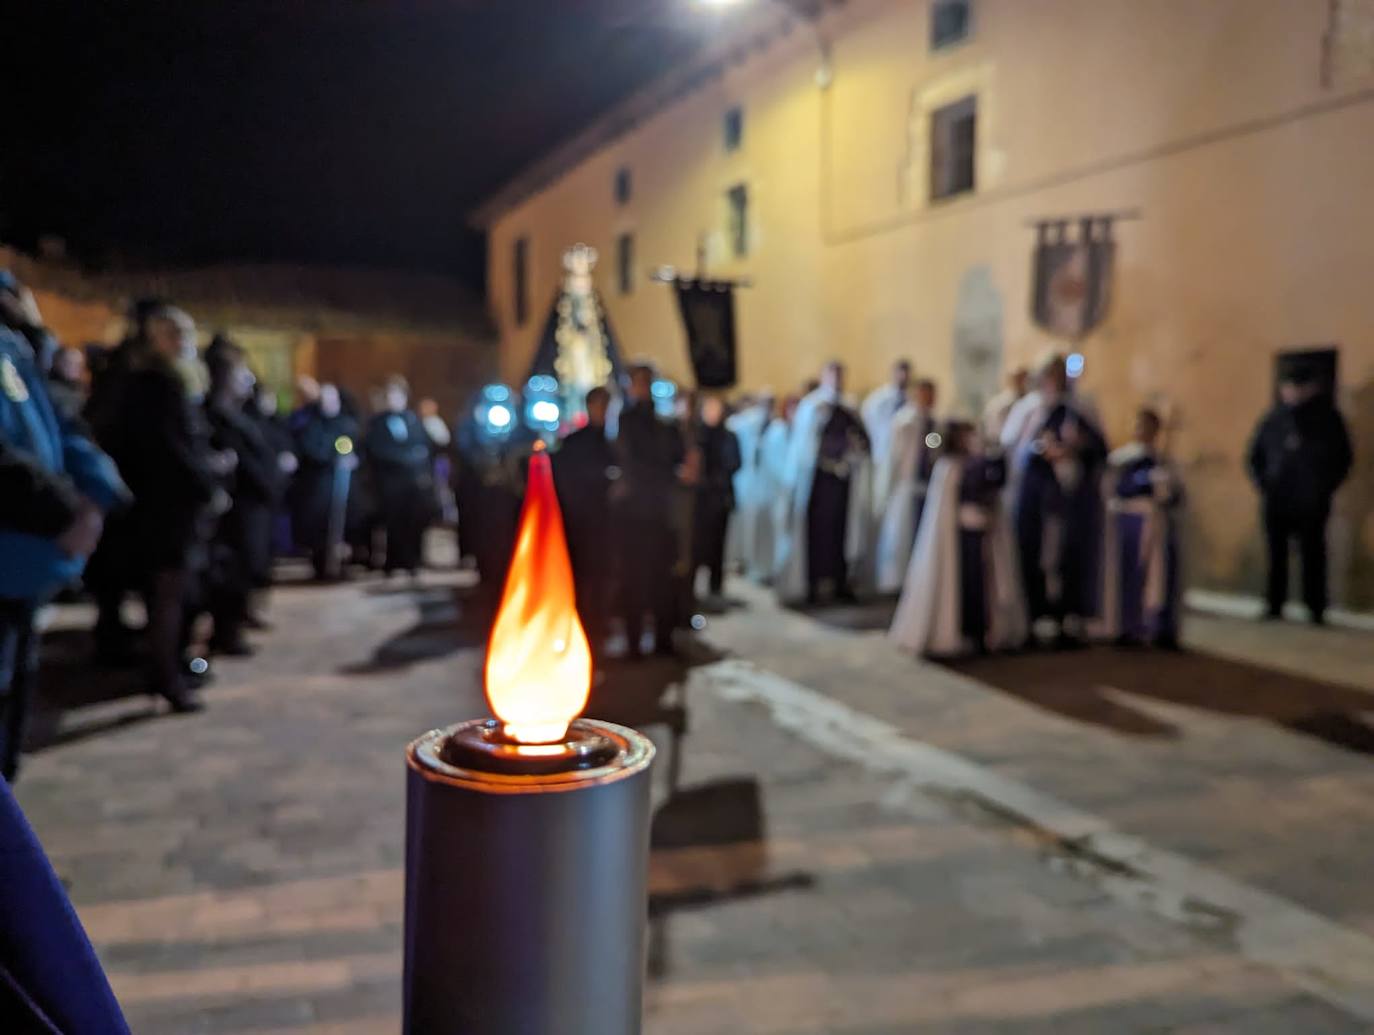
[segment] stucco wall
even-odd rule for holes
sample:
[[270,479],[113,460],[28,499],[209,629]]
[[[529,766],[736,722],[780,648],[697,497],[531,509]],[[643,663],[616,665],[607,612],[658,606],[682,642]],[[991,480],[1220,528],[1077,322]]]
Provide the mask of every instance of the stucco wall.
[[[1119,262],[1110,317],[1083,344],[1086,389],[1097,397],[1113,436],[1125,434],[1134,404],[1150,399],[1173,414],[1172,449],[1188,475],[1192,507],[1191,572],[1199,585],[1254,587],[1259,563],[1255,500],[1240,468],[1245,439],[1271,391],[1273,353],[1287,346],[1339,342],[1344,404],[1358,440],[1359,468],[1339,502],[1332,543],[1336,592],[1358,607],[1374,604],[1374,215],[1374,78],[1322,83],[1328,4],[1271,0],[979,0],[973,40],[948,52],[928,53],[925,0],[853,0],[826,29],[833,39],[833,84],[826,95],[813,83],[818,51],[800,29],[623,137],[500,219],[491,231],[490,303],[501,330],[504,372],[515,378],[525,367],[566,246],[580,239],[601,249],[599,281],[612,320],[630,353],[653,355],[674,377],[688,374],[683,336],[667,289],[640,280],[630,297],[614,291],[614,235],[633,230],[641,267],[670,262],[691,269],[698,233],[710,232],[711,272],[748,274],[757,285],[739,297],[742,385],[790,389],[833,353],[846,358],[857,390],[876,384],[894,356],[911,355],[923,374],[950,382],[957,325],[999,330],[1005,360],[1027,360],[1051,343],[1029,320],[1030,217],[1138,207],[1144,218],[1118,226]],[[926,200],[928,109],[972,91],[979,96],[978,187],[975,194],[931,205]],[[752,250],[746,261],[726,261],[722,195],[733,182],[748,182],[752,197]],[[512,241],[530,237],[532,318],[521,328],[512,323]],[[745,147],[733,156],[722,152],[720,116],[736,102],[745,106]],[[617,207],[611,185],[621,164],[634,173],[634,199]]]

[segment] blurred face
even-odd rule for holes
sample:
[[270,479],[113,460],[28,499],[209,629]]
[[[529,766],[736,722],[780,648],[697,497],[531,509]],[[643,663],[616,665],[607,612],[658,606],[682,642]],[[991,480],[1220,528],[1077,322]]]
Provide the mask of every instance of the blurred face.
[[384,405],[387,411],[394,413],[399,413],[406,409],[408,402],[408,395],[405,389],[398,385],[388,385],[384,393]]
[[937,394],[933,385],[921,384],[915,390],[915,399],[918,406],[927,411],[933,410],[936,404]]
[[278,410],[278,401],[276,393],[263,387],[257,392],[256,401],[259,412],[265,416],[274,416]]
[[609,396],[596,395],[588,398],[586,404],[588,423],[595,427],[604,427],[609,404]]
[[844,367],[838,363],[830,363],[822,370],[821,385],[837,394],[842,393],[844,384]]
[[1305,400],[1310,394],[1302,384],[1290,381],[1283,381],[1279,387],[1279,394],[1281,402],[1288,406],[1294,406]]
[[427,398],[420,401],[418,408],[418,412],[420,416],[426,418],[438,415],[438,406],[434,399]]
[[1024,368],[1018,368],[1011,373],[1009,377],[1009,385],[1015,394],[1019,396],[1027,394],[1029,378],[1028,371]]
[[1135,423],[1134,435],[1137,442],[1148,446],[1153,445],[1158,436],[1159,430],[1159,420],[1151,414],[1142,413],[1137,415]]
[[252,397],[257,380],[246,362],[239,361],[234,368],[230,380],[231,391],[234,398],[241,402]]
[[172,362],[195,358],[196,346],[193,322],[188,317],[160,316],[150,320],[147,326],[147,334],[149,342],[154,351]]
[[59,350],[53,360],[53,371],[62,380],[73,383],[83,380],[86,365],[83,353],[76,349],[68,347]]
[[628,394],[630,399],[637,404],[651,401],[652,395],[652,375],[647,371],[640,370],[635,372],[630,379]]
[[911,378],[911,367],[909,362],[902,360],[894,364],[892,371],[892,379],[895,386],[900,389],[905,390]]
[[333,418],[339,414],[341,407],[340,397],[336,385],[327,383],[319,387],[319,405],[321,413],[328,418]]
[[297,394],[300,405],[309,405],[319,400],[321,391],[320,386],[316,380],[307,376],[299,379],[296,386]]
[[719,398],[711,396],[706,398],[702,404],[702,419],[704,424],[713,427],[717,426],[722,422],[724,415],[724,404]]
[[1066,391],[1068,382],[1066,369],[1062,362],[1057,362],[1050,365],[1042,374],[1040,380],[1040,386],[1042,390],[1055,394],[1061,394]]

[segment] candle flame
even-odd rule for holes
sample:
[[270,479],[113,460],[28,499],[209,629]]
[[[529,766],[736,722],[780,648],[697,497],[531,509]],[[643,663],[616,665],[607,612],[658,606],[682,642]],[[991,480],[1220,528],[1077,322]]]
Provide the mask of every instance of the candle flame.
[[506,736],[526,744],[548,744],[564,738],[568,725],[585,707],[591,682],[591,656],[587,639],[577,614],[572,571],[548,453],[538,450],[531,456],[526,494],[514,552],[488,646],[485,673],[486,696],[495,715],[502,721]]

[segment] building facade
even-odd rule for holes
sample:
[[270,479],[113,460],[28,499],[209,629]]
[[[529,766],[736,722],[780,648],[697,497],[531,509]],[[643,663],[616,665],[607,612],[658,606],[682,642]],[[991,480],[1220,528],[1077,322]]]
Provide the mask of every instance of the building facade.
[[[1286,349],[1337,348],[1340,400],[1355,438],[1358,466],[1338,500],[1331,536],[1335,598],[1360,609],[1374,606],[1374,24],[1374,0],[850,0],[825,9],[815,23],[754,21],[667,93],[635,100],[517,181],[481,213],[489,231],[489,306],[499,329],[504,374],[517,379],[526,367],[567,247],[581,240],[599,249],[598,287],[628,356],[652,356],[671,377],[689,378],[685,343],[671,293],[645,276],[656,265],[693,269],[701,245],[710,274],[751,278],[737,300],[741,387],[792,390],[832,355],[845,359],[856,391],[876,384],[896,357],[909,356],[954,405],[971,406],[995,388],[1003,369],[1067,344],[1084,357],[1082,387],[1096,398],[1114,443],[1127,433],[1136,405],[1152,402],[1167,415],[1170,450],[1188,478],[1191,582],[1197,586],[1254,589],[1263,563],[1257,504],[1242,467],[1247,437],[1272,396],[1275,358]],[[1037,219],[1122,210],[1139,217],[1116,224],[1116,262],[1106,319],[1076,343],[1053,340],[1030,320],[1031,258]]]

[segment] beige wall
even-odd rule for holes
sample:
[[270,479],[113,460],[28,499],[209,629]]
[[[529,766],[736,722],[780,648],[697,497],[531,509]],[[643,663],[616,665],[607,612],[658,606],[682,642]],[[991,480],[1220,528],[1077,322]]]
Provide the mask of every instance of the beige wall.
[[[1346,75],[1324,86],[1323,47],[1329,4],[1311,0],[977,0],[973,40],[948,52],[928,53],[926,0],[852,0],[826,28],[833,41],[833,85],[824,93],[813,83],[818,51],[800,29],[617,141],[500,219],[491,231],[490,303],[500,328],[505,376],[523,371],[559,275],[561,250],[580,239],[601,249],[600,288],[628,353],[653,355],[673,376],[687,376],[685,345],[667,289],[641,281],[627,298],[614,291],[614,235],[634,230],[640,264],[692,266],[698,233],[710,231],[711,272],[748,274],[757,285],[739,297],[742,385],[791,389],[831,353],[847,359],[855,389],[871,387],[899,354],[950,388],[957,325],[976,324],[1000,343],[1006,361],[1026,360],[1051,343],[1029,320],[1030,217],[1138,207],[1144,219],[1119,225],[1119,262],[1110,317],[1083,344],[1086,389],[1098,398],[1114,438],[1125,434],[1133,405],[1149,398],[1174,415],[1173,448],[1189,479],[1192,518],[1191,569],[1196,584],[1254,587],[1259,563],[1255,500],[1240,469],[1245,439],[1270,390],[1273,352],[1288,345],[1338,342],[1345,404],[1360,451],[1356,474],[1340,499],[1332,539],[1336,590],[1359,607],[1374,604],[1374,144],[1374,76]],[[929,108],[972,92],[979,97],[977,193],[933,205],[925,201]],[[752,253],[743,262],[726,261],[722,195],[735,182],[748,182],[753,199]],[[531,318],[523,328],[512,324],[511,243],[522,234],[531,239]],[[735,102],[745,106],[745,144],[738,155],[722,153],[720,117]],[[612,179],[621,163],[634,171],[634,199],[622,209],[613,204]],[[982,297],[977,313],[959,303],[961,290]]]

